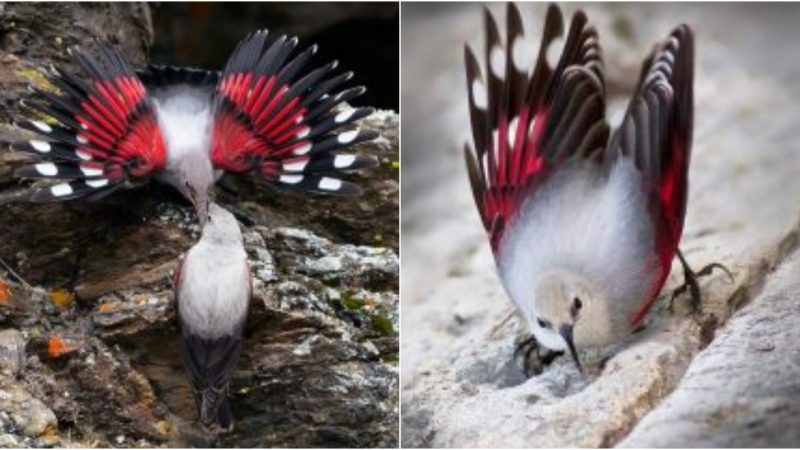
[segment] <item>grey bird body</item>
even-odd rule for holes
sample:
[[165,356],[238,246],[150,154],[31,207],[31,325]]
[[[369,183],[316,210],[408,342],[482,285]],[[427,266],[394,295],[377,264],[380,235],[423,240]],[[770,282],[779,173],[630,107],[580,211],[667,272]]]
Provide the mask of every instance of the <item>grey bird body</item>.
[[[600,166],[578,162],[564,169],[539,188],[538,194],[522,205],[518,219],[509,225],[506,237],[498,253],[498,271],[506,289],[541,344],[555,350],[567,350],[557,330],[543,328],[536,322],[538,317],[567,320],[557,316],[561,309],[542,311],[548,304],[538,304],[533,300],[544,298],[583,299],[581,315],[584,326],[575,329],[575,344],[581,348],[609,344],[630,333],[631,327],[628,319],[637,309],[654,282],[653,265],[657,263],[653,254],[654,236],[648,218],[646,200],[641,189],[642,176],[627,159],[619,159],[606,175]],[[538,244],[535,251],[531,251],[530,244]]]
[[233,423],[227,396],[230,377],[240,354],[242,342],[242,333],[246,318],[251,292],[250,274],[239,226],[232,214],[215,204],[210,204],[209,215],[199,242],[188,251],[180,266],[175,288],[182,333],[183,362],[194,388],[201,420],[206,426],[215,424],[224,429],[229,429]]

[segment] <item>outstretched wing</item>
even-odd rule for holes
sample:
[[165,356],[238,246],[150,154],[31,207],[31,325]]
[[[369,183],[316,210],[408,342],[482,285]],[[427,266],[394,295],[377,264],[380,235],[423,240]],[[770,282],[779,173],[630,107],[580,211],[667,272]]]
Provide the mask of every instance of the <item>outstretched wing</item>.
[[335,61],[310,71],[303,70],[316,51],[315,45],[291,56],[299,41],[282,36],[268,43],[265,29],[250,35],[239,44],[224,69],[216,93],[216,110],[212,142],[212,161],[216,167],[231,172],[253,173],[261,180],[274,187],[345,195],[361,193],[358,186],[334,177],[338,173],[373,166],[377,161],[372,157],[334,152],[358,143],[376,138],[378,134],[357,130],[340,131],[343,127],[372,113],[372,108],[343,109],[341,105],[366,91],[363,87],[350,88],[336,93],[332,91],[353,76],[351,72],[336,75],[334,71],[337,65]]
[[164,168],[166,161],[165,144],[145,88],[122,56],[110,47],[100,45],[97,59],[76,47],[69,52],[80,63],[87,81],[54,67],[44,71],[46,77],[59,93],[31,87],[33,94],[23,104],[51,118],[47,121],[21,119],[15,122],[17,126],[38,134],[44,138],[12,143],[12,149],[40,155],[43,162],[20,168],[15,175],[23,178],[64,180],[46,187],[33,190],[29,199],[36,201],[48,201],[81,198],[97,199],[109,194],[128,180],[142,177]]
[[574,14],[564,48],[555,69],[546,62],[546,53],[552,42],[563,34],[563,19],[559,8],[553,4],[548,8],[538,56],[532,73],[522,51],[525,45],[521,16],[517,7],[510,3],[507,10],[507,44],[503,46],[496,22],[489,11],[485,10],[486,42],[486,80],[471,49],[467,45],[465,53],[470,112],[475,151],[466,146],[465,152],[473,194],[485,228],[489,232],[493,250],[497,250],[504,231],[524,200],[535,193],[536,188],[557,166],[574,157],[588,158],[602,153],[608,139],[608,128],[604,120],[605,110],[603,69],[596,31],[587,24],[586,16],[580,10]]
[[694,43],[692,33],[688,26],[680,25],[665,39],[659,43],[644,63],[637,89],[620,126],[609,143],[607,160],[612,163],[615,158],[632,158],[637,168],[641,171],[646,190],[649,196],[649,210],[656,229],[655,249],[659,259],[661,273],[651,293],[644,301],[640,309],[631,319],[632,324],[638,323],[649,310],[667,276],[680,239],[685,219],[688,184],[688,170],[690,161],[693,119]]

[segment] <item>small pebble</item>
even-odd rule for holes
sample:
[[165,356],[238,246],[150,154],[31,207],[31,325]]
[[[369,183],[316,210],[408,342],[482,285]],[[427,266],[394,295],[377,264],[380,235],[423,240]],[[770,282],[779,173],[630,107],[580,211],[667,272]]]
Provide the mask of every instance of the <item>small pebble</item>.
[[0,373],[12,376],[19,376],[24,368],[25,364],[25,340],[21,332],[15,329],[5,329],[0,332]]

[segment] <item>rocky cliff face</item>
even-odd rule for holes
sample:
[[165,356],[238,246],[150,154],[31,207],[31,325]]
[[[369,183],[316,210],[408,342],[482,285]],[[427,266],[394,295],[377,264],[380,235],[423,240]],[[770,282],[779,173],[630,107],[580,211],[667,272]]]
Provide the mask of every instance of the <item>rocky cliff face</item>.
[[[410,446],[456,447],[733,446],[777,446],[798,444],[796,412],[799,343],[792,325],[800,296],[791,275],[797,271],[798,216],[800,143],[797,132],[799,84],[795,81],[800,68],[784,42],[799,42],[800,36],[789,18],[798,15],[797,6],[727,5],[591,5],[581,5],[599,32],[608,74],[611,121],[619,122],[641,62],[652,43],[682,21],[691,25],[697,33],[696,112],[688,214],[681,248],[695,268],[717,260],[733,270],[734,282],[719,274],[702,280],[703,304],[701,315],[690,316],[683,296],[674,315],[665,310],[666,298],[683,279],[677,262],[659,303],[646,322],[646,329],[615,347],[584,355],[590,369],[582,376],[565,357],[536,378],[526,379],[512,358],[515,339],[524,332],[495,274],[492,257],[472,201],[460,149],[470,139],[465,97],[463,71],[459,50],[465,41],[479,43],[481,12],[477,5],[455,8],[433,5],[407,5],[403,12],[403,62],[404,148],[403,273],[402,444]],[[545,5],[525,5],[531,19],[532,30],[540,30]],[[503,18],[502,6],[490,7]],[[603,366],[598,363],[604,356],[612,356]],[[746,20],[748,27],[730,26]],[[416,68],[429,68],[423,76]],[[577,7],[564,6],[568,14]]]
[[[365,196],[351,200],[299,197],[265,191],[246,179],[223,179],[216,201],[240,217],[253,275],[255,293],[246,330],[246,345],[232,383],[235,431],[215,437],[199,431],[193,402],[179,359],[179,336],[169,278],[180,254],[190,247],[199,233],[190,207],[167,187],[152,185],[117,193],[104,202],[36,205],[15,201],[24,186],[10,176],[28,157],[0,150],[0,349],[0,446],[163,446],[214,445],[266,447],[277,446],[396,446],[398,407],[398,141],[398,115],[381,110],[362,121],[361,126],[381,132],[381,138],[356,149],[379,157],[380,168],[352,177],[365,188]],[[96,35],[119,42],[129,60],[140,63],[152,38],[147,6],[86,4],[58,6],[61,15],[48,12],[48,21],[38,20],[39,9],[6,3],[2,11],[5,36],[0,44],[0,82],[5,108],[0,119],[0,140],[7,141],[21,136],[8,123],[28,82],[40,82],[33,65],[63,60],[63,48]]]

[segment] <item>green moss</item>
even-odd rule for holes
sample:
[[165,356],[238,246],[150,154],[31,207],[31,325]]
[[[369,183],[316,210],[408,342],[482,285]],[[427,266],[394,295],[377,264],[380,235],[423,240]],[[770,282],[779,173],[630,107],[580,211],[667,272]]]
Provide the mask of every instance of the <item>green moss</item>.
[[365,306],[366,301],[358,298],[348,292],[342,293],[340,301],[341,301],[342,305],[351,310],[359,310]]
[[389,319],[383,316],[377,315],[372,315],[371,318],[373,327],[382,335],[380,336],[388,337],[395,336],[396,332],[392,323]]
[[393,364],[397,364],[399,361],[399,355],[396,353],[392,353],[390,354],[386,354],[381,356],[381,360],[384,362]]

